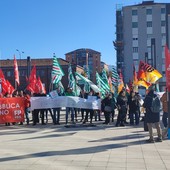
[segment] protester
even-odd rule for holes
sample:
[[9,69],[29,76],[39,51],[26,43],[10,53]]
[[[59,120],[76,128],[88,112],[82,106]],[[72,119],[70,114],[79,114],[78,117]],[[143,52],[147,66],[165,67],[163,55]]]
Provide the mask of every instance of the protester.
[[[7,93],[3,96],[2,94],[1,97],[7,98],[11,96]],[[9,122],[5,122],[6,127],[7,126],[10,126],[10,123]]]
[[24,101],[25,109],[25,113],[27,125],[29,125],[29,111],[31,104],[30,99],[30,95],[25,92],[24,93]]
[[112,97],[111,106],[112,107],[111,116],[112,122],[114,122],[115,110],[116,108],[117,110],[117,104],[115,103],[117,103],[114,93],[112,93]]
[[139,123],[139,114],[140,106],[139,99],[137,95],[134,91],[131,91],[129,96],[128,99],[129,112],[130,124],[130,125],[134,125],[134,115],[135,117],[135,124],[138,125]]
[[[74,124],[75,124],[74,117],[74,108],[72,107],[66,107],[66,124],[68,124],[68,115],[70,111],[71,113],[71,123]],[[68,87],[66,92],[65,93],[66,96],[75,96],[72,90],[73,89]]]
[[128,100],[126,96],[126,91],[124,90],[122,90],[119,94],[117,98],[118,115],[117,118],[116,126],[125,126],[126,119],[127,109],[128,104],[127,106],[127,104]]
[[[80,122],[84,121],[84,115],[85,109],[84,108],[80,108],[81,112],[81,118]],[[81,90],[80,95],[81,98],[84,98],[85,97],[85,93],[84,90]]]
[[[40,111],[41,123],[42,125],[46,125],[44,122],[44,115],[45,109],[34,109],[33,114],[33,126],[37,124],[38,122],[39,124],[39,113]],[[37,97],[42,97],[47,95],[42,92],[39,93],[35,93],[34,96]]]
[[145,98],[144,101],[143,107],[145,108],[146,113],[145,117],[149,132],[149,139],[145,141],[149,143],[154,143],[153,129],[152,124],[154,124],[156,128],[158,137],[157,137],[156,141],[158,142],[162,142],[162,133],[160,125],[160,113],[159,111],[155,112],[152,111],[153,104],[153,100],[155,100],[156,96],[159,101],[159,99],[157,95],[156,95],[154,90],[155,90],[153,86],[151,86],[150,88],[149,86],[148,93]]
[[[98,121],[102,121],[101,116],[101,110],[94,110],[95,120],[96,122],[98,117]],[[98,92],[93,95],[97,97],[96,98],[97,100],[101,99],[100,94],[99,92]]]
[[[54,108],[53,109],[53,124],[56,125],[60,125],[60,115],[61,107],[56,107]],[[59,88],[56,89],[57,91],[58,96],[62,96],[65,94],[62,94]],[[56,116],[56,112],[57,114],[57,119]]]
[[105,97],[102,101],[102,110],[104,113],[105,118],[105,122],[102,124],[104,124],[108,125],[110,122],[110,115],[112,111],[112,94],[111,93],[107,93]]
[[[86,113],[85,118],[83,122],[84,125],[88,120],[88,116],[90,112],[90,124],[92,124],[93,117],[94,113],[94,110],[92,109],[84,109]],[[87,99],[91,97],[91,95],[92,97],[94,92],[92,90],[88,93],[85,93],[84,98]]]
[[[44,118],[46,109],[40,109],[41,120],[41,124],[44,125],[46,125],[46,123],[44,123]],[[46,94],[45,93],[41,91],[39,94],[40,97],[46,96]]]
[[162,103],[162,107],[163,111],[162,121],[165,129],[166,128],[168,127],[168,103],[167,98],[168,92],[165,92],[160,99]]
[[[19,92],[18,91],[18,95],[15,97],[24,97],[24,94],[22,90]],[[19,125],[23,125],[23,122],[20,122]]]

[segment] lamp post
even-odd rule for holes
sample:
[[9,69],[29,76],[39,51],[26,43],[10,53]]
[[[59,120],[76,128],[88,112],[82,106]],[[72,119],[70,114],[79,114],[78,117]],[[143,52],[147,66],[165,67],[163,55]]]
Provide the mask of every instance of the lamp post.
[[21,66],[21,60],[22,54],[24,54],[23,50],[21,53],[20,50],[16,49],[16,51],[18,51],[20,58],[20,68]]

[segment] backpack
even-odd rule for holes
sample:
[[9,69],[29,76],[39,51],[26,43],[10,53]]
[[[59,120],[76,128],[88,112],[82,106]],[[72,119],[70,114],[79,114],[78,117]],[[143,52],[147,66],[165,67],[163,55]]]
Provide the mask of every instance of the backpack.
[[159,98],[158,97],[158,96],[154,97],[152,99],[151,111],[155,113],[156,113],[160,112],[161,108],[161,103]]

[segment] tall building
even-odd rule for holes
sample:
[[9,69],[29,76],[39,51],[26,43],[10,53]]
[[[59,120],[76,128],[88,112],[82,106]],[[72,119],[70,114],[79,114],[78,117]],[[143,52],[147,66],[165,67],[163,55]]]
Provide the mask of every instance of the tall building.
[[85,70],[88,67],[89,72],[90,76],[90,78],[95,84],[96,80],[96,71],[99,72],[101,72],[101,63],[100,65],[101,57],[101,53],[93,50],[92,49],[88,49],[82,48],[83,49],[78,49],[76,50],[65,54],[66,60],[71,63],[74,64],[78,65],[84,68]]
[[144,1],[140,4],[129,6],[117,7],[116,14],[116,39],[114,43],[115,48],[117,52],[117,67],[119,71],[121,69],[124,76],[124,81],[127,82],[132,78],[133,70],[133,63],[135,66],[138,72],[138,67],[140,60],[144,61],[151,65],[160,72],[164,76],[158,81],[163,90],[165,83],[165,59],[164,50],[165,44],[170,45],[170,3],[154,3],[154,1]]

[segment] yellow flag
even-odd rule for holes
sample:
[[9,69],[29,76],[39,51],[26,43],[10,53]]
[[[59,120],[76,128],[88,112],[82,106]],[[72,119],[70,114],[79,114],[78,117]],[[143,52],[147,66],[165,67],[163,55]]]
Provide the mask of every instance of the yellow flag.
[[157,80],[161,78],[163,76],[158,72],[159,71],[155,69],[150,65],[141,61],[140,60],[139,69],[139,70],[143,70],[145,73],[146,78],[146,82],[148,82],[154,84],[155,84]]

